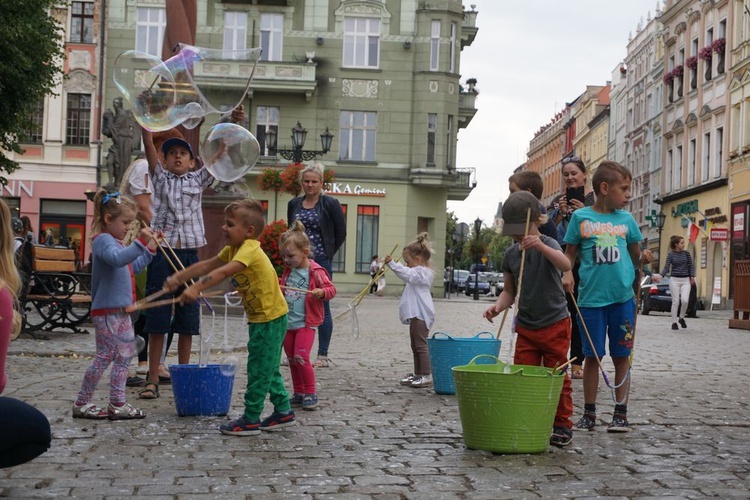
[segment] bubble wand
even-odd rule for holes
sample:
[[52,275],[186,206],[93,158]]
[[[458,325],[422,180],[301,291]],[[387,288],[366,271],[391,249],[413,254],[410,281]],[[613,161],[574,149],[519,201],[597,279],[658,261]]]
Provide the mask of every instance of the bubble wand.
[[[524,248],[521,253],[521,263],[519,273],[518,286],[515,299],[516,311],[513,318],[508,356],[508,361],[504,369],[504,373],[510,373],[510,367],[512,363],[518,314],[523,280],[525,261],[526,249]],[[525,227],[524,238],[528,236],[531,213],[531,208],[527,208],[527,213]]]

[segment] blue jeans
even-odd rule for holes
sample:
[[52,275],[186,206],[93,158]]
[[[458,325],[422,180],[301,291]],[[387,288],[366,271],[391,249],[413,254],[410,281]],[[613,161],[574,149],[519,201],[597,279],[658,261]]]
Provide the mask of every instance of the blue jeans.
[[8,397],[0,397],[0,469],[26,463],[47,451],[51,443],[51,433],[49,421],[43,413],[27,403]]
[[[318,328],[318,356],[327,356],[333,329],[333,324],[329,301],[324,301],[324,319],[322,324]],[[332,263],[327,260],[321,259],[315,261],[320,265],[328,272],[332,281]]]

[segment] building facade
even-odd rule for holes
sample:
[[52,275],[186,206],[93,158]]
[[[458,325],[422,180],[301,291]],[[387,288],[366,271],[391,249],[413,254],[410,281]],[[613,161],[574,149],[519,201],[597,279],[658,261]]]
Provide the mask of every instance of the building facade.
[[[244,103],[249,129],[261,144],[261,159],[243,181],[203,194],[208,244],[203,250],[204,256],[217,252],[222,243],[220,228],[224,205],[240,195],[261,199],[268,212],[268,220],[285,219],[289,195],[264,191],[257,187],[258,173],[266,168],[281,169],[288,163],[266,146],[266,132],[273,129],[278,135],[278,149],[286,148],[285,134],[299,122],[309,131],[304,150],[321,150],[315,138],[327,129],[334,135],[331,150],[317,158],[336,175],[327,193],[338,198],[346,212],[348,238],[333,262],[338,289],[358,292],[369,280],[369,264],[373,254],[385,255],[398,243],[400,248],[422,231],[428,231],[436,250],[434,266],[438,276],[442,273],[446,222],[446,200],[465,200],[476,182],[471,169],[456,168],[457,131],[468,126],[476,110],[477,93],[472,79],[462,79],[461,51],[475,39],[477,11],[465,9],[460,0],[441,0],[427,3],[415,0],[333,1],[329,0],[248,1],[199,0],[195,46],[235,50],[259,46],[264,50]],[[110,75],[117,55],[128,50],[137,50],[161,57],[167,26],[165,0],[110,0],[108,11],[107,67]],[[240,62],[227,61],[223,64],[202,65],[195,79],[201,89],[219,96],[221,87],[239,89],[247,84],[247,73]],[[216,121],[218,115],[209,115],[201,128],[202,137]],[[105,89],[108,99],[120,94],[110,79]],[[443,289],[437,279],[434,287]],[[399,282],[389,290],[400,289]]]

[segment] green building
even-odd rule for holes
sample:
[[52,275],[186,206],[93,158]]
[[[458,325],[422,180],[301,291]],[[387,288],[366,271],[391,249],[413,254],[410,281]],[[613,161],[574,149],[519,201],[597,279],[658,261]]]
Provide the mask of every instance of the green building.
[[[457,132],[467,127],[476,111],[473,81],[461,83],[461,52],[476,38],[476,10],[466,11],[460,0],[363,0],[197,0],[198,12],[194,45],[235,50],[261,46],[263,52],[244,105],[250,130],[261,143],[261,158],[242,183],[217,188],[216,193],[203,196],[208,241],[205,254],[213,254],[223,245],[220,230],[223,208],[232,198],[245,195],[261,200],[267,208],[268,222],[285,217],[289,195],[260,190],[256,176],[265,168],[282,168],[289,162],[268,148],[266,131],[277,132],[279,149],[291,147],[287,134],[299,121],[308,132],[304,150],[322,150],[317,137],[328,129],[334,135],[330,151],[316,158],[335,173],[335,180],[328,193],[338,198],[346,212],[348,238],[334,262],[335,282],[341,292],[359,292],[369,280],[369,264],[373,254],[385,255],[398,243],[400,249],[420,232],[427,231],[434,243],[435,295],[442,294],[447,200],[465,200],[476,183],[473,168],[456,168]],[[166,0],[108,0],[107,5],[107,75],[112,75],[115,58],[124,51],[137,50],[161,57],[166,25]],[[195,79],[207,94],[220,97],[222,89],[244,89],[250,69],[245,62],[229,60],[196,68]],[[107,102],[120,95],[110,77],[106,83]],[[202,127],[201,138],[219,116],[210,114]],[[387,292],[399,291],[402,285],[391,278]]]

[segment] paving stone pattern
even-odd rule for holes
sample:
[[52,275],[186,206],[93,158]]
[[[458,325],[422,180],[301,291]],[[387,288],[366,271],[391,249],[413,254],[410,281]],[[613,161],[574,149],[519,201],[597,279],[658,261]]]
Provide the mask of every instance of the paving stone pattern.
[[[172,499],[223,498],[404,499],[644,498],[750,497],[750,426],[748,420],[749,331],[727,329],[730,312],[699,311],[699,319],[688,320],[688,330],[671,331],[668,314],[638,317],[633,383],[629,411],[633,432],[613,435],[605,431],[614,409],[610,391],[602,382],[599,394],[599,425],[594,432],[577,431],[571,446],[534,455],[499,455],[465,448],[456,397],[436,394],[431,390],[399,386],[398,380],[413,368],[407,326],[398,322],[398,302],[395,298],[367,296],[357,310],[361,334],[355,340],[347,315],[337,319],[330,354],[335,366],[317,370],[319,411],[297,411],[298,426],[250,437],[223,436],[217,426],[241,413],[245,382],[244,351],[246,328],[239,316],[229,317],[230,342],[241,361],[234,385],[231,410],[227,417],[177,417],[171,387],[162,384],[160,400],[137,400],[136,389],[128,388],[128,401],[147,412],[146,420],[110,422],[72,419],[70,409],[95,346],[92,334],[49,333],[44,340],[23,335],[11,344],[8,366],[9,383],[4,394],[33,403],[49,417],[53,432],[52,449],[30,463],[0,471],[0,497],[28,498],[39,497],[124,498],[133,496]],[[480,318],[491,299],[477,301],[456,297],[436,300],[438,318],[434,330],[465,337],[496,328]],[[222,358],[223,308],[218,308],[216,322],[205,316],[204,329],[214,331],[212,363]],[[583,400],[581,380],[574,383],[575,418],[580,416]],[[96,402],[106,405],[108,393],[106,375],[95,394]],[[510,320],[502,333],[501,359],[507,359]],[[334,315],[345,310],[349,297],[337,297],[332,304]],[[604,365],[613,380],[611,362]],[[281,371],[289,381],[288,368]]]

